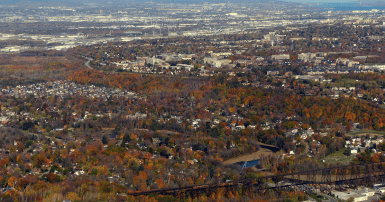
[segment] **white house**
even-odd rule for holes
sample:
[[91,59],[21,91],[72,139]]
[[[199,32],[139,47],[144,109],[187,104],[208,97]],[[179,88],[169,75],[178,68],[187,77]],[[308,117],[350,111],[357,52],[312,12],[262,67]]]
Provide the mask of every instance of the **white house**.
[[238,131],[245,129],[245,126],[243,125],[237,125],[239,126],[235,126],[235,129]]

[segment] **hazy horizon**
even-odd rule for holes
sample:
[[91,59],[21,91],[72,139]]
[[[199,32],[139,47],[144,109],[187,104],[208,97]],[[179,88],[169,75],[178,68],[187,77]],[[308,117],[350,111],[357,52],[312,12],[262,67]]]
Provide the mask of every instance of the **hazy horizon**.
[[364,4],[371,3],[369,4],[378,3],[384,3],[383,1],[373,0],[353,0],[355,1],[349,0],[339,0],[335,1],[331,0],[301,0],[297,1],[293,0],[283,0],[289,2],[306,3],[334,3],[332,4],[341,3],[360,3]]
[[[24,2],[29,3],[40,3],[47,4],[56,3],[60,4],[65,3],[76,3],[74,4],[81,3],[79,4],[88,3],[99,3],[99,4],[115,2],[123,3],[136,2],[151,2],[149,1],[158,2],[165,2],[163,3],[170,2],[168,3],[175,2],[187,3],[202,2],[221,2],[225,3],[229,2],[233,3],[242,2],[266,2],[269,0],[146,0],[142,1],[138,0],[111,0],[107,1],[97,0],[0,0],[0,4],[19,4]],[[319,4],[328,3],[334,3],[332,4],[341,3],[360,3],[364,4],[377,5],[384,4],[384,2],[376,0],[366,0],[362,1],[358,0],[339,0],[335,1],[331,0],[275,0],[280,1],[291,3],[321,3]]]

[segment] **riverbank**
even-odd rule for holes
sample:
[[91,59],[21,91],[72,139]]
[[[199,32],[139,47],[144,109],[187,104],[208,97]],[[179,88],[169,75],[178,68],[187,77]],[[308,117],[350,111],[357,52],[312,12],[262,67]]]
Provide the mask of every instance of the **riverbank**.
[[242,162],[258,160],[259,159],[263,156],[268,156],[274,153],[272,150],[265,148],[261,147],[258,151],[250,154],[240,156],[224,161],[224,164],[227,165],[234,164]]

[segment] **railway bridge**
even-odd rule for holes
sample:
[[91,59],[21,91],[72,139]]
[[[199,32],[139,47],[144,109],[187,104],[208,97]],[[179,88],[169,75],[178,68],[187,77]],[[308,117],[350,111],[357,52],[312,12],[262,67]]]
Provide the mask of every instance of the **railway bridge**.
[[151,195],[155,194],[162,195],[170,195],[181,198],[189,197],[194,198],[201,196],[203,194],[210,196],[215,195],[220,190],[224,191],[225,194],[234,194],[236,190],[242,194],[254,194],[263,195],[271,191],[276,194],[280,194],[282,190],[303,190],[303,187],[317,187],[322,191],[327,192],[331,190],[331,188],[346,187],[344,186],[354,187],[362,185],[371,186],[376,183],[380,183],[385,182],[385,162],[372,162],[374,163],[359,164],[355,164],[337,167],[318,169],[278,175],[272,175],[249,179],[242,179],[219,183],[221,182],[182,187],[145,191],[139,191],[127,194],[132,196]]

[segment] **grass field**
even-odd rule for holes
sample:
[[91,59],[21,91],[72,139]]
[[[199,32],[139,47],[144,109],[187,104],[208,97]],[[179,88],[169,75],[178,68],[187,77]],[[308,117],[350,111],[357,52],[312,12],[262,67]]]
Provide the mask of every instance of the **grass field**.
[[268,156],[273,154],[273,152],[271,150],[263,148],[260,148],[260,150],[251,154],[244,155],[229,159],[229,160],[224,161],[225,166],[226,165],[233,164],[241,162],[257,160],[261,158],[263,156]]
[[307,195],[318,202],[325,201],[323,200],[327,200],[329,199],[325,197],[320,195],[312,194]]
[[341,163],[342,165],[346,165],[353,161],[353,160],[355,156],[353,155],[347,156],[343,154],[346,149],[347,148],[345,148],[341,150],[331,154],[327,156],[320,160],[318,161],[321,163],[322,163],[324,159],[324,163],[328,164],[332,164]]
[[365,130],[361,130],[363,131],[352,132],[348,133],[348,135],[355,136],[366,136],[368,134],[372,136],[378,135],[376,136],[381,136],[385,135],[385,132],[381,131]]

